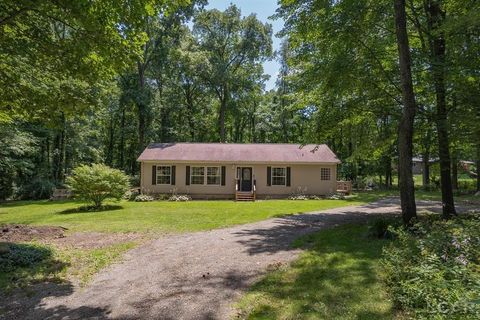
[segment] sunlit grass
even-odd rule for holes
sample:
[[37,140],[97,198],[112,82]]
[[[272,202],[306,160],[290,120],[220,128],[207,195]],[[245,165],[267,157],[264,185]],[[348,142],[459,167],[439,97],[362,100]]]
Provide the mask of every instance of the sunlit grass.
[[173,202],[164,201],[142,202],[132,202],[122,201],[113,205],[110,209],[98,212],[73,212],[83,204],[72,201],[54,202],[46,201],[38,201],[16,202],[0,206],[0,223],[12,223],[42,225],[53,225],[68,228],[69,232],[84,231],[111,232],[178,232],[199,231],[258,221],[277,216],[328,209],[345,206],[363,204],[367,201],[361,197],[353,197],[352,199],[342,200],[304,200],[300,201],[286,200],[274,200],[250,202],[218,201],[209,201]]
[[386,288],[382,280],[382,270],[379,264],[383,246],[388,242],[384,240],[372,239],[367,237],[367,226],[347,225],[324,231],[303,238],[296,244],[307,250],[290,266],[271,272],[251,288],[238,305],[238,318],[257,319],[388,319],[396,318],[392,303],[388,298]]

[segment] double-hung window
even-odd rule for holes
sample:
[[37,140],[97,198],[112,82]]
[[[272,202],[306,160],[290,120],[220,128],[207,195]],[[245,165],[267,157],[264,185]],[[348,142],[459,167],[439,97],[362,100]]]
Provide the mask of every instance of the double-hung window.
[[274,185],[285,186],[286,184],[286,168],[284,167],[272,167],[272,171],[271,184]]
[[321,180],[323,181],[327,181],[331,180],[331,169],[329,168],[321,168]]
[[193,185],[203,185],[205,176],[204,167],[191,167],[190,183]]
[[205,184],[210,185],[220,185],[221,183],[221,172],[220,167],[206,167],[207,175],[206,174],[207,183]]
[[171,172],[172,174],[171,166],[157,166],[156,169],[157,179],[156,183],[159,185],[170,185],[171,183]]
[[190,183],[193,185],[221,185],[221,167],[191,167],[190,176]]

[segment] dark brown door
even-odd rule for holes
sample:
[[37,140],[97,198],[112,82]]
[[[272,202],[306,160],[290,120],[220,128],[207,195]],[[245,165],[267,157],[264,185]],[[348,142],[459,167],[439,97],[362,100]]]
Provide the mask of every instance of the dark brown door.
[[245,167],[241,168],[241,175],[240,179],[241,183],[241,190],[239,191],[252,191],[252,168],[248,167]]

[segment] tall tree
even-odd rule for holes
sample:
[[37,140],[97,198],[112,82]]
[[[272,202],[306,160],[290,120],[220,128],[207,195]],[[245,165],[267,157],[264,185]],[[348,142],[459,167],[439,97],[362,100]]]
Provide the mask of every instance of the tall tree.
[[430,38],[429,40],[431,55],[431,67],[436,99],[436,121],[439,153],[443,215],[447,219],[456,214],[453,196],[451,171],[451,167],[447,113],[446,87],[445,78],[446,48],[445,33],[443,28],[445,17],[445,12],[442,7],[442,0],[426,0],[425,7],[429,34]]
[[[219,102],[218,121],[218,135],[221,142],[226,142],[226,116],[232,93],[232,88],[240,75],[243,67],[249,64],[259,64],[272,55],[271,25],[260,22],[254,14],[242,18],[240,10],[235,5],[231,5],[223,12],[215,9],[201,12],[195,16],[194,33],[199,42],[200,49],[205,52],[207,59],[205,64],[201,66],[204,72],[203,77],[217,97]],[[257,82],[262,79],[250,79]]]
[[403,221],[406,225],[410,224],[412,218],[416,218],[416,211],[415,194],[412,170],[413,142],[413,134],[414,120],[417,106],[416,105],[411,72],[411,62],[410,49],[407,28],[407,19],[405,5],[405,0],[394,0],[395,18],[395,25],[399,57],[400,77],[402,86],[403,110],[398,132],[399,150],[399,181],[401,204]]
[[148,17],[167,12],[171,8],[187,1],[155,0],[125,1],[98,1],[80,0],[76,1],[24,0],[7,0],[0,2],[0,118],[23,116],[48,118],[58,110],[68,113],[76,113],[88,107],[92,88],[97,86],[104,80],[112,77],[120,70],[126,67],[139,52],[145,37],[141,26]]

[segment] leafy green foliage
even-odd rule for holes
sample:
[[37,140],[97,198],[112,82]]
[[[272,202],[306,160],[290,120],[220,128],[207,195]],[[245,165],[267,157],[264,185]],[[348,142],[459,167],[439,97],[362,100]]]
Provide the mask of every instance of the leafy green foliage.
[[75,1],[21,0],[17,1],[7,0],[0,3],[0,119],[5,113],[8,117],[17,116],[34,118],[41,116],[50,117],[59,110],[69,113],[91,104],[102,81],[109,79],[117,72],[126,68],[131,61],[139,54],[145,37],[142,27],[146,20],[157,14],[167,14],[169,9],[188,1],[151,0],[131,1],[93,1],[83,0]]
[[33,200],[48,199],[52,196],[55,185],[49,180],[38,177],[25,184],[19,189],[17,197],[24,200]]
[[6,250],[2,249],[0,253],[0,272],[11,272],[18,268],[31,267],[37,264],[50,257],[52,254],[51,250],[43,246],[36,245],[32,244],[19,244],[11,243],[7,245]]
[[100,164],[94,164],[90,166],[84,165],[78,167],[73,170],[72,175],[67,178],[66,182],[73,192],[75,197],[88,201],[93,202],[96,208],[101,207],[103,201],[107,199],[115,199],[120,200],[129,187],[129,178],[122,171]]
[[397,228],[392,230],[397,238],[385,249],[383,262],[386,272],[386,279],[389,285],[395,303],[413,316],[420,319],[479,319],[480,312],[480,220],[478,215],[456,217],[449,221],[439,220],[437,216],[420,220],[409,229]]
[[[232,109],[236,104],[241,103],[241,96],[254,92],[263,81],[263,70],[260,64],[272,55],[272,29],[270,25],[261,23],[253,14],[242,19],[240,10],[235,5],[231,5],[223,12],[214,9],[200,12],[195,16],[194,35],[199,39],[198,44],[199,49],[206,56],[199,67],[201,76],[217,98],[220,107],[218,117],[220,141],[225,142],[226,138],[225,123],[228,109]],[[239,101],[231,101],[235,95]]]
[[17,180],[19,174],[25,175],[29,173],[33,170],[34,164],[31,157],[33,156],[36,140],[34,136],[27,132],[23,132],[14,126],[0,123],[0,200],[4,200],[12,196],[14,189],[13,189],[15,180]]
[[398,221],[391,218],[381,217],[375,219],[369,223],[368,229],[368,233],[370,237],[382,239],[389,239],[393,237],[393,233],[389,230],[393,226],[398,226]]

